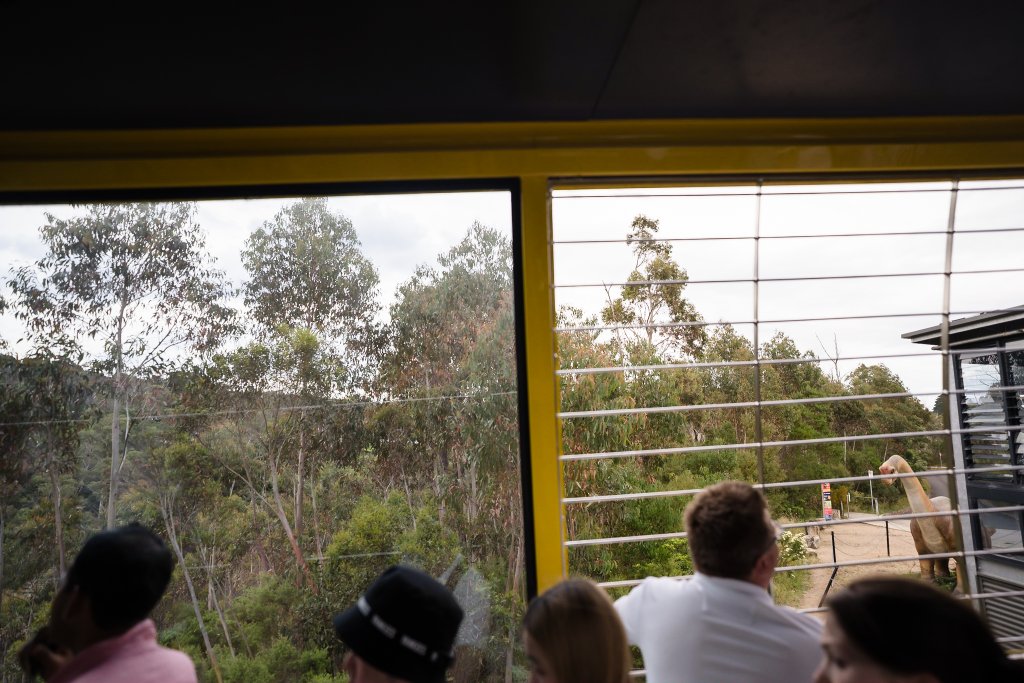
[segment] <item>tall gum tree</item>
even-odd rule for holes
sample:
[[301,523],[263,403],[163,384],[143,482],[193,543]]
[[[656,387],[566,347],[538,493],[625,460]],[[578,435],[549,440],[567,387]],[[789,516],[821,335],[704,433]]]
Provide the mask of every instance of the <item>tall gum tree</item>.
[[634,253],[634,266],[627,278],[629,285],[624,286],[618,296],[612,296],[611,288],[606,288],[607,303],[600,313],[605,325],[622,325],[614,331],[614,337],[625,354],[639,345],[653,346],[658,355],[666,358],[680,354],[695,357],[699,354],[706,340],[702,317],[692,303],[682,295],[689,279],[687,272],[673,257],[671,243],[658,239],[659,221],[641,214],[634,218],[626,240]]
[[[354,226],[348,218],[329,209],[326,198],[306,198],[285,207],[248,237],[241,256],[248,278],[244,285],[245,301],[255,339],[273,349],[273,363],[268,364],[267,391],[303,404],[323,403],[366,386],[374,366],[379,277],[372,263],[363,254]],[[280,469],[277,455],[269,453],[276,512],[293,546],[303,534],[307,457],[316,440],[303,410],[280,411],[280,401],[271,401],[275,407],[275,430],[294,434],[295,467],[293,521],[289,526],[278,487]],[[295,424],[281,425],[281,419]]]
[[[232,323],[233,311],[223,303],[231,293],[222,271],[216,269],[205,247],[205,237],[195,219],[195,203],[156,203],[95,204],[82,207],[83,213],[64,220],[48,213],[39,233],[47,253],[34,264],[16,270],[9,281],[15,313],[25,324],[30,338],[37,348],[56,349],[77,358],[92,357],[95,369],[108,375],[111,419],[109,490],[106,505],[106,526],[115,527],[118,486],[126,463],[134,395],[133,388],[141,378],[163,374],[189,353],[201,354],[215,348]],[[121,412],[126,421],[122,429]]]
[[[411,278],[399,287],[396,303],[391,307],[390,346],[382,365],[380,394],[397,400],[377,413],[375,426],[380,452],[387,454],[383,464],[405,488],[410,514],[416,514],[411,490],[430,488],[436,500],[436,518],[431,523],[456,534],[471,569],[463,578],[480,569],[490,573],[495,602],[517,605],[522,595],[523,558],[522,515],[519,492],[515,338],[511,245],[507,236],[476,221],[459,243],[437,257],[437,266],[420,265]],[[496,609],[489,623],[498,639],[519,627],[514,608],[505,613]],[[457,680],[484,680],[479,661],[468,655],[454,674]],[[512,655],[505,651],[505,680],[512,680]]]
[[[78,367],[62,359],[39,356],[16,360],[5,378],[5,391],[8,397],[15,399],[21,393],[26,409],[22,416],[24,428],[27,432],[22,458],[28,458],[35,466],[46,473],[49,483],[54,519],[54,540],[57,559],[55,577],[61,577],[65,573],[67,556],[64,529],[63,476],[76,471],[78,461],[79,432],[83,425],[94,417],[91,398],[92,387],[86,374]],[[5,453],[5,457],[19,458],[15,453]]]

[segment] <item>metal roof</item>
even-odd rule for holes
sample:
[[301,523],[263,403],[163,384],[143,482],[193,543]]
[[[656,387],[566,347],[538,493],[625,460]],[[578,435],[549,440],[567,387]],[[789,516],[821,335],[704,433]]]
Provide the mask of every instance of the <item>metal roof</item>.
[[[1024,337],[1024,305],[1014,307],[949,321],[949,343],[951,348],[989,342],[1016,337]],[[927,328],[906,333],[900,336],[914,343],[937,345],[941,345],[942,325]]]

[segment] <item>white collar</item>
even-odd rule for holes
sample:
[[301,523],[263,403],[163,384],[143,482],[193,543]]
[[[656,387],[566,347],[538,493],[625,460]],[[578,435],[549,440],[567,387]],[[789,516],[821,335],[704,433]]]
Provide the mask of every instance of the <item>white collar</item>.
[[748,581],[707,575],[696,571],[692,579],[701,584],[724,590],[746,594],[752,598],[767,604],[774,604],[771,595],[763,588]]

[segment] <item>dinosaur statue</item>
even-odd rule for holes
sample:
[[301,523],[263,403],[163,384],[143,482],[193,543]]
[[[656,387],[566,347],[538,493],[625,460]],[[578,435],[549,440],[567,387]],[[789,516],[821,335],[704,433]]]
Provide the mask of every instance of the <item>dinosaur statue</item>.
[[[936,516],[912,519],[910,528],[917,552],[921,555],[954,552],[958,550],[952,516]],[[952,507],[949,498],[942,496],[928,498],[917,476],[900,478],[913,513],[950,511]],[[950,577],[949,562],[948,558],[919,560],[922,578],[934,582],[937,577]],[[900,455],[893,455],[880,466],[879,471],[881,475],[902,474],[913,474],[913,469]],[[895,481],[894,477],[883,478],[884,483],[891,486]],[[958,588],[961,588],[962,572],[957,571]]]

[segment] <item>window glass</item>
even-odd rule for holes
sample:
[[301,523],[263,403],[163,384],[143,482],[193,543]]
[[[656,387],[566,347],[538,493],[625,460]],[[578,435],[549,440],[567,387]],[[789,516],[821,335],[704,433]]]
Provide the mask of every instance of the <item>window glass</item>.
[[1,314],[0,540],[3,564],[0,638],[4,648],[3,679],[15,678],[17,644],[42,624],[58,578],[90,532],[138,519],[164,537],[175,553],[177,569],[167,595],[154,613],[166,643],[193,656],[203,680],[340,680],[341,644],[332,636],[331,616],[352,604],[381,570],[398,561],[419,566],[452,588],[467,614],[460,640],[455,681],[523,680],[526,668],[516,653],[526,580],[521,506],[510,192],[0,207],[0,256],[4,260]]
[[[959,360],[964,392],[961,396],[964,427],[969,431],[963,434],[963,442],[970,455],[971,467],[987,467],[1011,464],[1010,433],[1007,428],[1006,399],[1000,374],[1000,353],[962,355]],[[1000,481],[1013,481],[1013,473],[997,473],[987,472],[974,474],[975,477]]]
[[[1019,512],[1011,511],[1001,512],[979,513],[979,521],[982,532],[980,540],[981,547],[985,549],[1009,549],[1022,547],[1022,539],[1021,516]],[[976,508],[981,509],[1000,507],[1012,507],[1013,504],[1004,501],[986,500],[977,500]]]
[[1015,404],[1016,410],[1016,420],[1015,425],[1018,429],[1014,434],[1014,439],[1017,444],[1016,453],[1016,464],[1020,465],[1024,464],[1024,413],[1024,389],[1019,387],[1024,387],[1024,350],[1013,350],[1009,344],[1006,355],[1009,374],[1008,381],[1009,385],[1017,388],[1009,392],[1008,399],[1011,404]]

